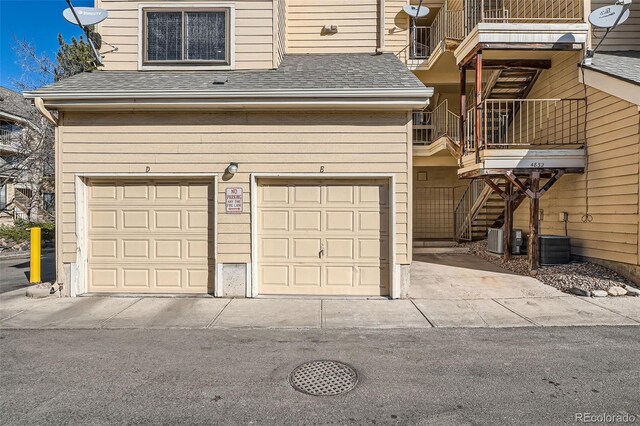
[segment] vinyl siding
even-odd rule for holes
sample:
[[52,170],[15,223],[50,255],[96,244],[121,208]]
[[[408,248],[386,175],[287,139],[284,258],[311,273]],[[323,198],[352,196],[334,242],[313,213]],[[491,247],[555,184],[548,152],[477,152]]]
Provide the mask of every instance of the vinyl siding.
[[399,54],[405,50],[409,43],[409,31],[410,21],[408,15],[402,11],[402,7],[410,2],[403,0],[385,0],[385,18],[384,23],[385,51]]
[[[74,262],[76,254],[74,177],[78,173],[127,173],[144,172],[148,166],[150,173],[217,173],[219,177],[218,198],[218,262],[250,262],[250,173],[319,173],[322,165],[326,173],[372,173],[394,173],[396,177],[397,241],[397,262],[404,264],[410,263],[409,241],[410,141],[408,114],[404,112],[319,113],[274,112],[235,113],[98,113],[65,112],[59,129],[61,176],[58,190],[60,205],[58,223],[62,223],[62,263]],[[244,194],[244,214],[225,214],[224,192],[227,187],[242,187]],[[223,181],[222,176],[231,160],[240,163],[239,171],[231,180]]]
[[[177,1],[156,1],[96,0],[97,6],[109,10],[109,18],[99,25],[98,32],[102,35],[103,41],[117,47],[118,51],[106,54],[104,60],[104,70],[136,70],[138,66],[138,5],[145,5],[174,4],[187,6],[191,4],[209,4],[214,7],[218,4],[235,4],[236,11],[235,24],[236,41],[235,46],[235,53],[236,69],[267,69],[273,67],[273,2],[269,0],[204,1],[181,2]],[[105,46],[102,50],[109,50],[110,46]]]
[[[587,146],[588,152],[588,172],[584,174],[572,174],[563,176],[541,200],[541,208],[544,212],[541,228],[543,234],[564,234],[564,224],[559,219],[559,212],[569,213],[568,234],[572,239],[572,249],[574,254],[637,265],[639,261],[638,254],[639,217],[640,117],[637,106],[592,88],[588,88]],[[580,59],[580,54],[569,55],[557,54],[552,61],[552,68],[543,73],[530,94],[530,98],[584,97],[584,87],[578,80],[578,69],[576,65]],[[515,226],[528,230],[529,216],[529,204],[526,200],[516,211]],[[588,213],[594,218],[590,223],[581,220],[587,211],[588,202]]]
[[[618,26],[615,30],[611,31],[598,50],[601,51],[640,50],[640,2],[634,1],[631,6],[631,13],[629,19],[624,23]],[[606,0],[591,0],[591,10],[614,4],[616,1]],[[606,31],[598,29],[593,32],[592,43],[594,47],[598,44],[605,32]]]
[[[347,2],[340,0],[288,0],[287,7],[287,53],[326,53],[375,52],[377,39],[378,0],[355,0]],[[322,30],[325,25],[337,25],[338,33],[323,35]]]

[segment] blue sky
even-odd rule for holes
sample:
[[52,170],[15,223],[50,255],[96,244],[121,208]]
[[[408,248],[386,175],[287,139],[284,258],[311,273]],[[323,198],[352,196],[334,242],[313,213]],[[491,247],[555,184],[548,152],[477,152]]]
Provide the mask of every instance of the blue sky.
[[[60,32],[68,42],[72,36],[81,36],[81,29],[67,22],[62,16],[62,12],[67,6],[66,0],[0,0],[0,85],[15,89],[14,81],[24,77],[28,77],[17,63],[16,56],[12,49],[14,35],[20,39],[25,39],[34,45],[38,53],[45,53],[54,58],[58,47],[57,36]],[[93,0],[72,0],[73,6],[93,6]]]

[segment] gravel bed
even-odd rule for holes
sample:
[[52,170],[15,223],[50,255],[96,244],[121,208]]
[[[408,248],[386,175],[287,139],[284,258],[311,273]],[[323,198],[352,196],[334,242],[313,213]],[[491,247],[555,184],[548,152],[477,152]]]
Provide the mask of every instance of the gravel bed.
[[[638,286],[615,272],[603,266],[588,262],[574,261],[566,265],[544,266],[539,268],[536,278],[543,283],[565,292],[572,287],[590,291],[597,290],[607,290],[612,287],[617,286],[623,287],[625,285]],[[511,261],[506,262],[499,256],[490,254],[486,251],[487,241],[483,240],[464,244],[469,248],[470,253],[518,274],[528,276],[528,261],[527,256],[513,256]]]

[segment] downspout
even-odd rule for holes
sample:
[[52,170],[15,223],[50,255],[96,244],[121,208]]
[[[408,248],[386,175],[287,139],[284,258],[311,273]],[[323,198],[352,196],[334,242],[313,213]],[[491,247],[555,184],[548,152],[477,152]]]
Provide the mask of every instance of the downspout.
[[52,115],[50,111],[46,109],[46,108],[43,101],[41,97],[38,97],[34,98],[34,103],[36,108],[46,120],[50,122],[52,125],[57,126],[58,124],[58,119]]
[[378,33],[377,42],[376,53],[383,53],[385,48],[385,0],[378,0],[379,15],[378,22]]

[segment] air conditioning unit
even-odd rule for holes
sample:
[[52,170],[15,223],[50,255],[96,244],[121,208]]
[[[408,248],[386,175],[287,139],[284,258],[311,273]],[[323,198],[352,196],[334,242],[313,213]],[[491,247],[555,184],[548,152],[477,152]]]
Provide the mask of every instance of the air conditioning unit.
[[540,265],[556,265],[569,263],[571,259],[571,247],[570,238],[566,236],[548,235],[542,235],[539,237],[540,247]]
[[[488,251],[497,254],[504,254],[504,241],[503,236],[504,232],[503,228],[488,228]],[[522,254],[524,251],[524,235],[522,229],[514,229],[512,232],[512,254]]]

